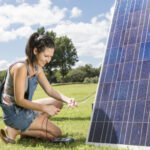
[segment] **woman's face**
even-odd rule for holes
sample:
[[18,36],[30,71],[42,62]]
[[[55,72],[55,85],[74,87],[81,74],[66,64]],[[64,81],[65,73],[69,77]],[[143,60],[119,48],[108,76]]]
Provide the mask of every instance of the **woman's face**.
[[36,56],[36,64],[42,67],[43,67],[47,64],[45,63],[49,63],[50,62],[52,57],[54,53],[54,48],[45,48],[45,50],[39,53],[38,53],[36,48],[34,49],[34,53]]

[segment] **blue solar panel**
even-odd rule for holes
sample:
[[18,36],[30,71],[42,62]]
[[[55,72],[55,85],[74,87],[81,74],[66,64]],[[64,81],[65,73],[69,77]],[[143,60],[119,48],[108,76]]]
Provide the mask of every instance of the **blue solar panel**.
[[99,82],[93,113],[91,118],[91,122],[87,139],[87,143],[93,143],[97,144],[98,143],[130,145],[145,146],[150,146],[150,0],[117,0],[111,27],[105,56]]

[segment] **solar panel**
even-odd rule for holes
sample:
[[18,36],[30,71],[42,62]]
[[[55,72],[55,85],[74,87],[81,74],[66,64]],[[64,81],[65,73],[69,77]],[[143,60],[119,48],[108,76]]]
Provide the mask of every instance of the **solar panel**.
[[106,52],[100,77],[97,91],[96,98],[87,139],[87,144],[111,144],[145,146],[145,147],[150,146],[150,0],[116,0],[115,9],[108,40]]

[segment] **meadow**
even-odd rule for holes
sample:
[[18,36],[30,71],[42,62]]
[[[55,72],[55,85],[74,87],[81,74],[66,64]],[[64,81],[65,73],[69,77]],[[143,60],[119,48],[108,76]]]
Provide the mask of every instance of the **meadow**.
[[[97,87],[97,84],[76,84],[72,85],[62,85],[58,86],[54,85],[53,87],[57,90],[61,92],[65,95],[69,97],[73,97],[77,100],[78,104],[78,108],[71,109],[67,109],[66,105],[64,105],[62,110],[61,111],[58,115],[51,118],[49,119],[58,125],[62,130],[63,136],[66,137],[70,137],[74,138],[74,142],[70,144],[54,144],[50,142],[45,140],[32,138],[28,137],[29,138],[24,138],[20,140],[19,135],[17,138],[17,143],[13,145],[10,144],[6,145],[1,142],[3,141],[0,141],[0,150],[67,150],[65,149],[72,150],[118,150],[118,148],[108,147],[110,146],[106,147],[101,146],[99,147],[92,145],[87,145],[86,142],[86,138],[87,136],[90,123],[90,119],[92,112],[92,103],[94,100]],[[41,88],[39,85],[33,97],[34,100],[42,98],[48,97]],[[4,124],[2,120],[2,112],[0,108],[0,127],[4,129]]]

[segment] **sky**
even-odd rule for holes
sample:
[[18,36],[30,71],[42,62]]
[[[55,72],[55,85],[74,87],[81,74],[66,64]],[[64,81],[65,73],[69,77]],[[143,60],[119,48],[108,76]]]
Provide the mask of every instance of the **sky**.
[[93,67],[99,67],[103,62],[104,57],[110,28],[112,20],[114,9],[115,4],[115,0],[59,0],[0,0],[0,70],[4,70],[12,63],[21,59],[25,57],[25,46],[27,41],[29,37],[32,33],[37,31],[37,28],[44,27],[46,31],[52,31],[52,30],[56,33],[57,37],[65,35],[71,39],[73,43],[76,48],[79,60],[74,67],[82,66],[86,64],[92,64]]

